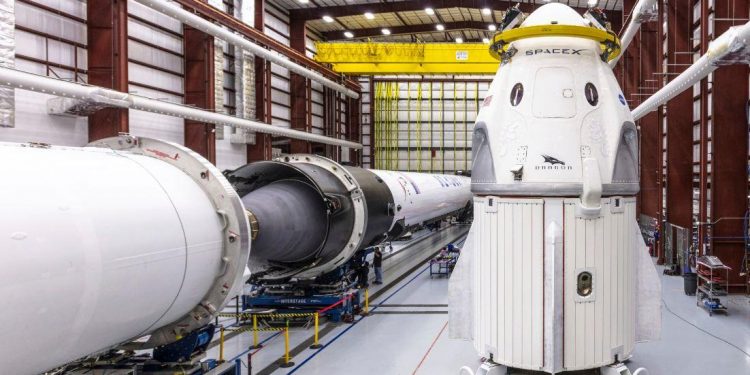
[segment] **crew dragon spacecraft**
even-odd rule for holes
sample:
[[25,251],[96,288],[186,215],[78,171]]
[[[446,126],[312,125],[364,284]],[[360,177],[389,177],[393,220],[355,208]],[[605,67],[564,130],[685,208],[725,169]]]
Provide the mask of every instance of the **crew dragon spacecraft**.
[[[628,375],[632,372],[622,363],[631,357],[636,341],[658,338],[660,330],[660,283],[636,225],[636,195],[639,190],[639,139],[634,121],[715,70],[720,65],[747,61],[748,25],[733,28],[710,44],[708,54],[631,113],[611,68],[641,24],[654,15],[655,0],[647,0],[637,3],[621,42],[607,26],[600,10],[591,8],[583,17],[565,4],[548,3],[524,18],[517,8],[509,10],[501,30],[494,37],[489,51],[502,61],[477,117],[473,135],[472,191],[474,195],[474,222],[450,285],[450,336],[471,339],[479,355],[489,359],[480,366],[478,374],[507,374],[509,368],[555,373],[600,368],[603,375]],[[466,366],[461,371],[474,373]]]

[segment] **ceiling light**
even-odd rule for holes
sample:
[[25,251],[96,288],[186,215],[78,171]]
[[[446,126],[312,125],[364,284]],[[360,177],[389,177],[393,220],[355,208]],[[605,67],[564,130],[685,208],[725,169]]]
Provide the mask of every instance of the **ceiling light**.
[[455,40],[456,43],[463,43],[463,38],[459,37],[458,36]]
[[298,2],[302,4],[306,4],[309,3],[309,0],[298,0]]
[[384,27],[381,31],[383,35],[390,35],[391,33],[391,31],[389,29],[385,28]]
[[446,29],[445,28],[444,25],[440,24],[438,24],[437,23],[436,28],[438,31],[442,31]]
[[596,7],[597,6],[599,1],[597,0],[588,0],[588,2],[587,3],[590,8]]
[[492,24],[488,25],[488,30],[492,31],[496,31],[497,30],[497,26],[495,24]]
[[326,22],[330,23],[334,22],[334,20],[331,16],[325,15],[321,18]]
[[429,8],[425,8],[425,13],[428,15],[434,15],[435,13],[434,9],[427,7]]
[[370,12],[365,12],[364,14],[365,18],[371,20],[375,18],[374,14]]
[[489,8],[483,8],[481,11],[483,15],[487,15],[488,16],[492,14],[492,10]]
[[491,41],[487,38],[483,38],[482,40],[484,44],[489,44],[490,42]]
[[350,31],[345,31],[344,34],[345,37],[348,38],[353,38],[354,36],[354,34]]

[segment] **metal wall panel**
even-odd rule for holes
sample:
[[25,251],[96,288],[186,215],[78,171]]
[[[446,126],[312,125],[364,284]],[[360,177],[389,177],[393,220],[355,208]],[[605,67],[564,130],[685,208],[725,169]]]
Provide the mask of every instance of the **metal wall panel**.
[[[15,40],[14,36],[15,26],[15,11],[14,7],[15,1],[11,0],[0,0],[0,66],[12,69],[15,65]],[[15,89],[6,87],[0,87],[0,127],[13,127],[15,124]]]

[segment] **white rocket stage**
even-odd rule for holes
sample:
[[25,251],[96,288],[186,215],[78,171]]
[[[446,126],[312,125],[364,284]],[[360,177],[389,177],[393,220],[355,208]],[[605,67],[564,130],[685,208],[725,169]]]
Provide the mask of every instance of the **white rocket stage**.
[[[353,324],[339,324],[319,340],[324,347],[318,350],[306,349],[293,357],[294,367],[270,371],[269,364],[277,360],[283,351],[283,334],[260,333],[265,347],[252,353],[252,374],[277,374],[322,375],[341,373],[389,375],[404,374],[457,375],[460,367],[466,365],[475,368],[480,364],[470,341],[449,339],[447,326],[448,278],[429,278],[428,265],[422,265],[407,275],[372,302],[373,314]],[[652,375],[750,374],[750,357],[740,351],[750,352],[750,300],[743,296],[732,296],[728,301],[731,314],[711,317],[703,310],[695,306],[695,298],[682,294],[682,281],[680,277],[661,276],[667,309],[663,309],[662,341],[637,345],[634,354],[633,366],[646,366]],[[241,358],[246,365],[247,347],[251,342],[250,334],[243,334],[226,341],[225,359]],[[434,235],[424,238],[416,234],[413,242],[422,242],[415,253],[426,254],[438,250],[440,241]],[[290,347],[294,348],[312,336],[312,330],[293,330]],[[395,275],[403,274],[407,267],[386,273],[385,280],[387,286]],[[209,358],[218,356],[218,346],[208,352]],[[699,329],[710,332],[719,338],[710,336]],[[394,245],[394,251],[398,251],[402,245]],[[243,374],[247,374],[247,368],[243,368]],[[459,229],[455,227],[448,230],[455,231]]]

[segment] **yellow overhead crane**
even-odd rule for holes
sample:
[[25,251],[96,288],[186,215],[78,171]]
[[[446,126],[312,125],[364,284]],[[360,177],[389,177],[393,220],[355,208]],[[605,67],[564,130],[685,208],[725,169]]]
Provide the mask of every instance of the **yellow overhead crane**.
[[316,42],[317,54],[314,59],[319,62],[332,64],[333,70],[339,73],[350,75],[416,74],[422,75],[429,74],[496,74],[500,62],[489,54],[489,45],[482,43],[381,43],[372,42],[356,43]]
[[499,62],[511,56],[506,54],[511,42],[526,38],[556,36],[569,36],[590,39],[600,42],[603,61],[610,61],[620,54],[620,41],[613,32],[592,27],[561,25],[540,25],[507,30],[494,35],[491,44],[477,43],[385,43],[368,42],[362,43],[342,42],[316,42],[317,53],[315,60],[322,63],[330,63],[335,72],[351,75],[416,74],[420,75],[433,74],[495,74],[498,68]]

